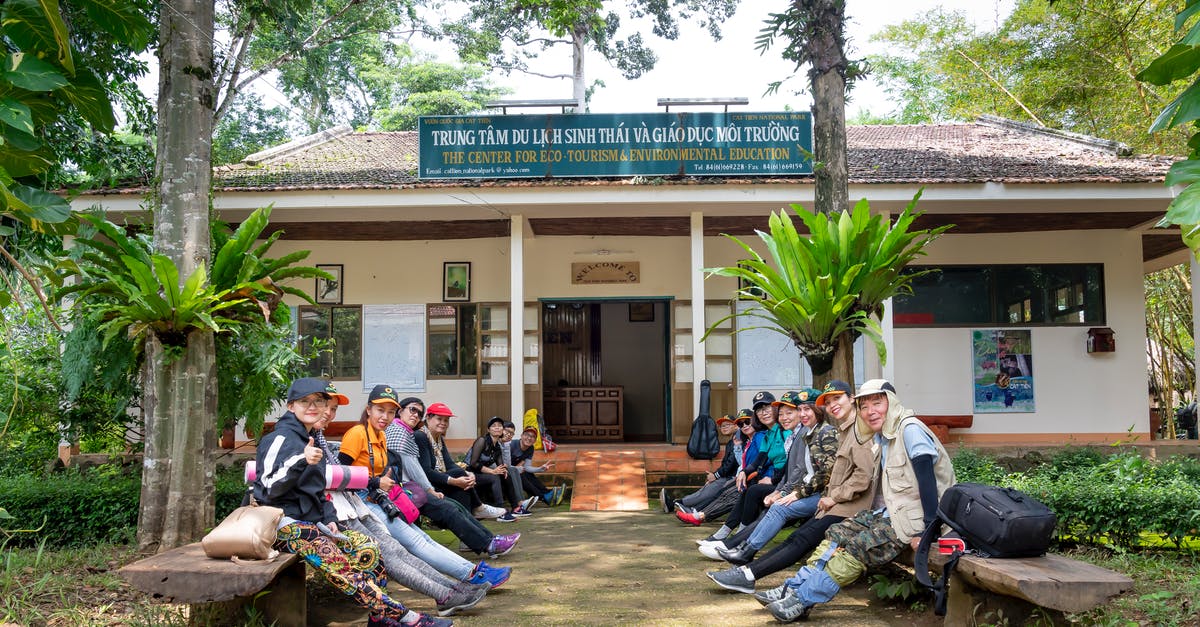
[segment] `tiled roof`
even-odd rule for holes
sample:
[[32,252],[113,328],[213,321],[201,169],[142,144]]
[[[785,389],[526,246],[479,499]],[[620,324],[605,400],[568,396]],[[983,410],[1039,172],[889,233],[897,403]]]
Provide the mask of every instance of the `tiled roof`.
[[[851,126],[847,128],[851,182],[865,184],[1024,183],[1161,182],[1173,158],[1149,156],[1119,157],[1110,142],[1087,141],[1085,137],[1039,131],[1019,124],[990,120],[981,122],[926,125]],[[215,188],[225,191],[270,191],[319,189],[387,189],[444,186],[545,186],[624,185],[628,179],[525,179],[490,181],[419,181],[416,177],[418,144],[416,132],[369,132],[342,134],[316,144],[266,156],[255,165],[243,163],[218,168],[214,173]],[[700,177],[665,182],[669,184],[711,184],[732,181],[747,183],[795,183],[812,177],[719,179]]]

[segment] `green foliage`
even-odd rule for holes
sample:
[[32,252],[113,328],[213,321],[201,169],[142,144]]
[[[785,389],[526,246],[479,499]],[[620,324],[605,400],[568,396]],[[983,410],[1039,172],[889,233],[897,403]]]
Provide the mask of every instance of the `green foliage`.
[[[12,537],[12,545],[28,546],[43,541],[47,547],[80,547],[102,542],[126,543],[132,540],[136,529],[140,491],[140,477],[138,471],[107,464],[84,472],[72,471],[48,475],[25,475],[0,478],[0,495],[9,514],[27,526],[33,526],[44,519],[46,524],[35,534],[27,534]],[[241,467],[231,467],[217,473],[215,484],[216,519],[220,520],[240,504],[245,491]]]
[[[71,33],[56,0],[9,0],[0,6],[0,34],[6,54],[0,61],[0,215],[13,218],[37,230],[69,233],[70,208],[65,199],[27,184],[37,177],[48,175],[58,165],[59,159],[53,146],[47,140],[48,128],[77,115],[96,132],[110,133],[115,125],[115,115],[100,75],[88,66],[98,60],[75,54]],[[135,48],[144,48],[153,30],[151,23],[128,2],[107,3],[88,1],[82,3],[95,30],[128,41]]]
[[908,602],[928,595],[928,591],[916,581],[914,577],[908,576],[894,576],[884,573],[877,573],[870,576],[871,583],[869,588],[878,598],[883,600]]
[[402,65],[382,62],[363,69],[363,78],[374,94],[374,106],[372,116],[380,130],[389,131],[416,130],[418,117],[424,115],[464,115],[482,111],[487,103],[509,91],[491,86],[484,67],[478,64],[456,65],[431,61],[410,61]]
[[248,155],[288,141],[288,112],[282,107],[266,107],[259,96],[254,94],[244,94],[237,97],[230,110],[215,124],[212,147],[212,160],[214,166],[239,162]]
[[786,212],[771,213],[769,233],[758,232],[769,253],[766,259],[738,238],[729,235],[751,257],[735,266],[704,269],[708,274],[739,278],[739,298],[755,302],[756,306],[718,321],[708,332],[732,316],[746,316],[767,322],[766,327],[789,337],[806,358],[816,376],[829,371],[838,338],[844,333],[867,335],[874,342],[881,361],[886,361],[886,349],[875,317],[882,316],[885,300],[909,290],[912,281],[924,272],[902,274],[902,270],[918,256],[924,254],[923,248],[949,229],[949,225],[930,230],[910,229],[919,213],[914,211],[920,192],[891,224],[880,215],[873,215],[865,198],[850,211],[831,215],[810,212],[797,205],[791,206],[808,228],[809,237],[802,237]]
[[952,459],[958,481],[982,483],[1016,488],[1040,500],[1053,510],[1058,518],[1057,536],[1079,542],[1106,544],[1124,548],[1155,545],[1164,541],[1176,547],[1185,546],[1187,539],[1200,537],[1200,460],[1183,456],[1174,456],[1160,462],[1145,458],[1132,450],[1105,455],[1093,447],[1064,447],[1043,464],[1022,473],[1005,473],[992,458],[969,449],[960,450]]
[[[575,39],[599,54],[629,79],[634,79],[655,67],[657,56],[641,34],[648,31],[660,39],[673,40],[678,39],[680,23],[693,21],[706,30],[714,40],[720,40],[722,23],[734,14],[738,3],[734,0],[629,0],[624,13],[606,9],[606,4],[596,0],[502,0],[493,2],[457,3],[464,8],[462,19],[444,25],[443,30],[457,48],[461,58],[482,63],[507,73],[516,72],[529,73],[529,60],[546,56],[547,50],[558,47],[570,50]],[[649,21],[634,28],[622,29],[622,19]],[[565,72],[555,77],[568,79],[572,74]]]
[[1154,137],[1147,129],[1146,118],[1179,90],[1139,84],[1132,75],[1150,61],[1170,37],[1170,2],[1127,2],[1123,0],[1020,0],[1003,22],[993,29],[977,30],[963,13],[937,9],[884,29],[873,38],[888,52],[869,57],[870,67],[891,97],[902,123],[924,123],[973,119],[982,114],[992,114],[1124,142],[1141,152],[1177,152],[1180,137]]
[[[1192,23],[1176,44],[1155,59],[1135,77],[1140,81],[1162,87],[1181,81],[1191,82],[1184,90],[1162,109],[1151,128],[1152,133],[1194,124],[1200,117],[1200,22],[1194,19],[1200,11],[1200,0],[1187,0],[1183,8],[1176,16],[1174,25],[1177,32]],[[1200,133],[1193,129],[1187,142],[1188,158],[1172,165],[1164,183],[1169,186],[1184,186],[1171,203],[1161,224],[1176,224],[1181,226],[1183,240],[1195,255],[1200,255],[1200,185],[1195,184],[1200,178]]]
[[952,462],[957,481],[988,484],[997,484],[1002,480],[1005,474],[1004,470],[997,465],[994,459],[975,449],[962,448],[953,457]]

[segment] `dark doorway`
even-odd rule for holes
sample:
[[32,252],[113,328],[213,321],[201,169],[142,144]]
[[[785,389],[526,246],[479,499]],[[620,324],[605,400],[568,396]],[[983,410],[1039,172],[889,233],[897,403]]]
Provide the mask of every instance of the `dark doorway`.
[[599,301],[547,301],[542,304],[542,371],[543,411],[548,429],[555,438],[564,442],[597,441],[666,442],[668,354],[667,346],[669,309],[667,300],[603,300]]

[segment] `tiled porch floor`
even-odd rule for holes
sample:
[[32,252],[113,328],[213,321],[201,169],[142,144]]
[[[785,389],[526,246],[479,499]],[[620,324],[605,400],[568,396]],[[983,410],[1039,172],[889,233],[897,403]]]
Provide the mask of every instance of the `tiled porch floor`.
[[647,474],[686,473],[703,473],[716,468],[720,460],[709,461],[693,460],[688,457],[684,447],[661,445],[636,445],[631,451],[630,444],[615,445],[560,445],[552,454],[538,453],[534,461],[536,465],[547,459],[555,460],[554,473],[573,476],[571,511],[639,511],[648,508],[648,493]]

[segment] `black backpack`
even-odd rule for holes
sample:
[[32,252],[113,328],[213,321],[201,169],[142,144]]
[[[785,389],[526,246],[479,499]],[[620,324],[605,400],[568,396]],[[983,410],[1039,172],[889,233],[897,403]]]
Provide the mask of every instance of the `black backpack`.
[[690,457],[700,460],[710,460],[715,458],[721,450],[715,421],[709,414],[711,383],[707,380],[702,380],[700,395],[700,413],[693,422],[691,433],[687,445],[687,452]]
[[944,566],[942,577],[935,586],[929,575],[928,560],[930,547],[940,533],[942,522],[950,527],[965,543],[969,551],[982,557],[1001,558],[1033,557],[1043,555],[1047,550],[1053,538],[1057,520],[1055,514],[1044,504],[1018,490],[972,483],[960,483],[950,487],[943,493],[938,506],[938,521],[925,530],[914,558],[914,566],[918,581],[935,592],[935,614],[944,615],[946,611],[946,597],[949,578],[962,552],[956,550]]

